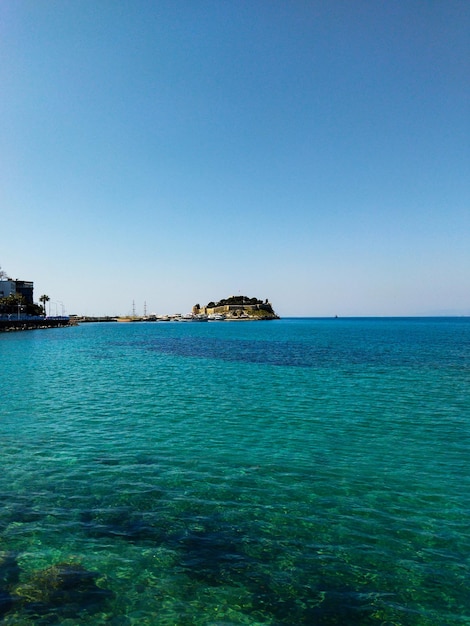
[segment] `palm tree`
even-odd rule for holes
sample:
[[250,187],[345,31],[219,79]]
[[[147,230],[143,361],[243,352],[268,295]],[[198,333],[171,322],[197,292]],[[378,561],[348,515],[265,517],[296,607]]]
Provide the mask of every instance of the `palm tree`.
[[39,301],[43,303],[44,315],[46,315],[46,302],[48,302],[50,300],[49,296],[44,294],[39,299]]

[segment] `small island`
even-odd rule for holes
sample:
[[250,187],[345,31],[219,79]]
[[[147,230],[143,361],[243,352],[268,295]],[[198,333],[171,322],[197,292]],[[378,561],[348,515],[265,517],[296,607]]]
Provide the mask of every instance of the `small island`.
[[240,295],[231,297],[215,302],[211,301],[206,305],[201,307],[198,303],[192,309],[193,315],[210,317],[221,316],[227,321],[256,320],[274,320],[280,318],[273,309],[272,305],[267,299],[263,301],[259,299]]

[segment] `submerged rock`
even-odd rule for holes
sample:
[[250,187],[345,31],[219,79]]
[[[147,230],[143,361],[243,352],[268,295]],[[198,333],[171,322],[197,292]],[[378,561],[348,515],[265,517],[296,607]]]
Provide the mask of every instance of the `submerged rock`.
[[7,588],[17,583],[19,579],[20,569],[16,560],[15,554],[11,552],[0,552],[0,588]]
[[17,563],[15,554],[11,552],[0,552],[0,617],[2,617],[13,608],[13,599],[10,593],[10,588],[19,581],[20,570]]
[[58,613],[63,616],[72,616],[82,611],[95,612],[99,609],[104,601],[113,595],[111,592],[98,586],[95,582],[99,574],[87,570],[78,563],[60,563],[33,573],[27,581],[17,586],[14,591],[19,607],[28,612],[43,614],[51,612]]
[[90,509],[82,511],[80,517],[80,521],[87,533],[93,537],[118,538],[126,540],[130,542],[149,541],[155,544],[160,544],[165,540],[166,536],[163,529],[157,524],[154,514],[150,513],[146,514],[129,507],[115,507],[106,509]]
[[6,613],[10,611],[13,605],[13,600],[7,590],[0,589],[0,617],[4,616]]

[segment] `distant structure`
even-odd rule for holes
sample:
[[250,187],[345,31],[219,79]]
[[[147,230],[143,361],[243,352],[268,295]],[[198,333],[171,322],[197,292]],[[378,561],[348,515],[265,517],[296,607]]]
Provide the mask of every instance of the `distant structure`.
[[259,299],[241,296],[234,296],[215,302],[210,302],[205,306],[201,307],[197,303],[193,308],[193,314],[197,315],[200,314],[208,315],[221,314],[226,316],[226,318],[238,318],[247,317],[253,319],[280,319],[274,311],[272,306],[268,299],[263,301]]
[[19,295],[23,296],[25,304],[33,304],[34,302],[33,296],[34,284],[32,281],[26,281],[18,279],[14,280],[8,277],[6,278],[0,278],[0,298],[5,298],[11,295]]

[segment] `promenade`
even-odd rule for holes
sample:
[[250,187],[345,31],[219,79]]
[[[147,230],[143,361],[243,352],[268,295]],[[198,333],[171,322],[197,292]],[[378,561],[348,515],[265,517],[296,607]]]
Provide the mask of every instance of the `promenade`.
[[49,328],[64,327],[72,325],[68,316],[57,316],[53,317],[35,316],[16,316],[12,314],[10,315],[4,315],[0,316],[0,332],[45,329]]

